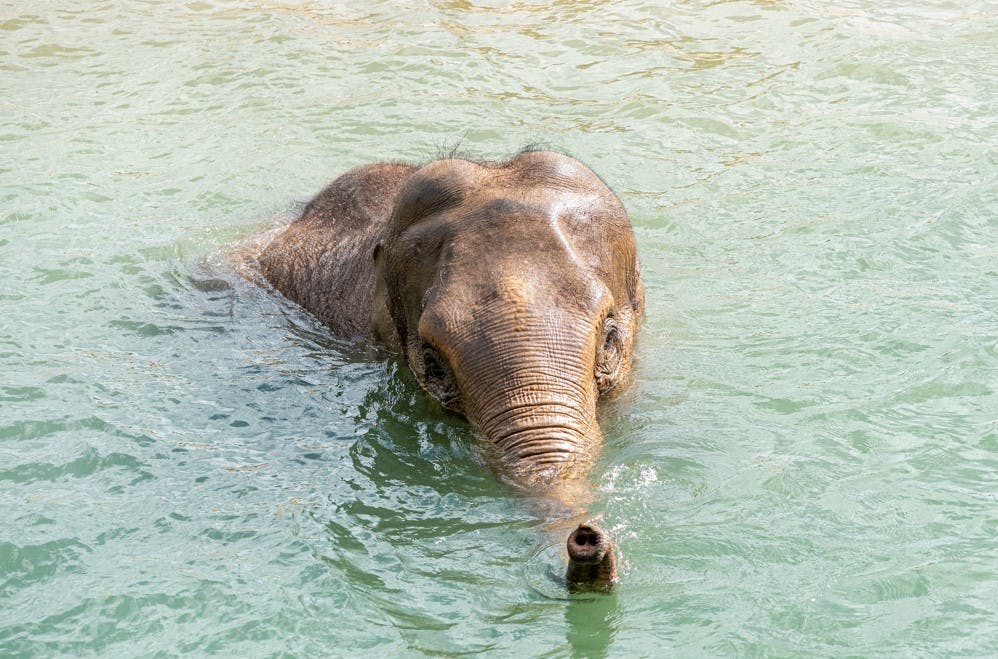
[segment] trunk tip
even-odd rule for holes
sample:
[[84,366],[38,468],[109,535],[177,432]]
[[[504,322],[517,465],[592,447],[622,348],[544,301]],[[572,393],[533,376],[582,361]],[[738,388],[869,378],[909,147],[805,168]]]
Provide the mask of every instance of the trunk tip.
[[567,544],[569,563],[566,577],[571,587],[608,587],[617,579],[613,547],[608,533],[595,524],[583,522],[568,536]]

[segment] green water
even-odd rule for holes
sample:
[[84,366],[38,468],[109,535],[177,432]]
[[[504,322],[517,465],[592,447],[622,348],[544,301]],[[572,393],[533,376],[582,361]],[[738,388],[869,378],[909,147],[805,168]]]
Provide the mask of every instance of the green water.
[[[420,656],[486,652],[496,656],[984,656],[998,653],[998,14],[994,2],[500,2],[440,0],[419,3],[0,2],[0,655]],[[649,300],[634,385],[602,418],[607,443],[592,477],[594,502],[620,548],[621,582],[612,596],[568,596],[559,580],[559,550],[533,511],[478,464],[470,430],[429,404],[403,368],[342,345],[294,306],[233,276],[221,257],[231,245],[284,217],[339,171],[375,159],[425,160],[460,143],[472,154],[497,158],[533,141],[572,153],[593,166],[622,197],[635,227]]]

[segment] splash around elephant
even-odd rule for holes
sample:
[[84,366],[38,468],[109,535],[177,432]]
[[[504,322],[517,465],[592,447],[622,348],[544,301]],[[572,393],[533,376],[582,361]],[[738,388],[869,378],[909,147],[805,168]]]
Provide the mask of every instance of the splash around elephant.
[[[535,498],[552,498],[578,510],[581,487],[602,443],[596,413],[598,400],[627,378],[644,295],[631,226],[619,199],[589,168],[573,158],[555,152],[527,150],[504,162],[479,162],[451,157],[419,167],[395,163],[376,163],[355,168],[336,179],[307,205],[301,217],[272,239],[256,256],[263,276],[283,295],[307,309],[343,338],[381,344],[403,356],[422,387],[446,408],[464,416],[477,430],[500,475]],[[616,579],[613,547],[607,534],[593,524],[582,524],[568,536],[568,582],[579,585],[607,585]]]

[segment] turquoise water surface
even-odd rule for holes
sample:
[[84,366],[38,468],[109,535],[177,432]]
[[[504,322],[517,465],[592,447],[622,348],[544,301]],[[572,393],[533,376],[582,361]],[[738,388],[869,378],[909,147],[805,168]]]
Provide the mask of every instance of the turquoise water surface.
[[[998,5],[992,2],[597,2],[94,2],[0,3],[0,656],[422,656],[985,656],[998,654],[998,34]],[[338,341],[299,308],[233,274],[224,257],[241,241],[282,221],[338,172],[379,158],[422,162],[456,146],[481,157],[501,157],[534,142],[579,156],[618,191],[634,223],[648,296],[634,384],[601,418],[607,441],[594,472],[592,510],[617,539],[622,581],[611,595],[569,595],[561,582],[560,548],[538,515],[480,463],[472,431],[426,399],[403,365]]]

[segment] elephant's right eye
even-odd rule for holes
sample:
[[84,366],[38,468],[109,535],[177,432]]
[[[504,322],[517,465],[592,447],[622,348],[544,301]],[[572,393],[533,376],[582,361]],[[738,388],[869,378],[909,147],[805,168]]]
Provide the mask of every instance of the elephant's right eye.
[[423,353],[423,381],[425,389],[440,401],[443,406],[459,412],[458,391],[453,372],[442,356],[433,347],[425,346]]
[[427,380],[442,380],[446,375],[446,370],[438,354],[434,350],[427,348],[424,352],[423,360],[424,366],[424,373]]

